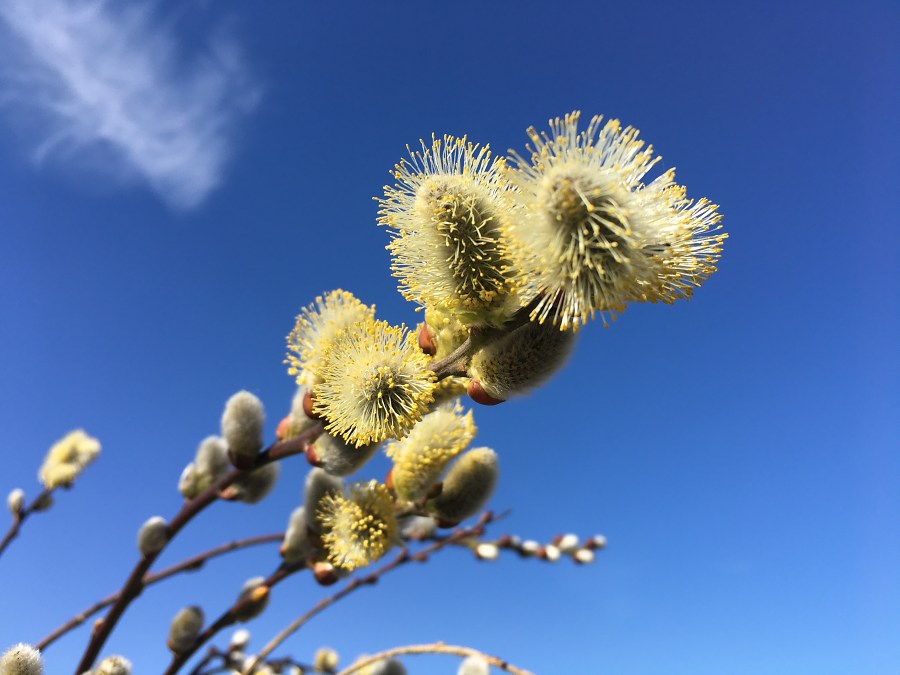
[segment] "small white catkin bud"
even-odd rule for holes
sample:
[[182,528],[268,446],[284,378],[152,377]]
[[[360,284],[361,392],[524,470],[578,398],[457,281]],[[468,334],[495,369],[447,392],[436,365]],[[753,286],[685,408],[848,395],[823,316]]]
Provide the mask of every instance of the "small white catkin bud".
[[190,462],[183,470],[178,482],[178,492],[186,499],[193,499],[200,491],[197,487],[195,464]]
[[204,615],[201,608],[196,606],[189,606],[180,610],[173,619],[170,626],[167,645],[172,652],[177,654],[187,651],[193,644],[203,627],[204,623]]
[[244,583],[238,597],[238,601],[242,601],[247,600],[236,614],[235,619],[240,622],[246,622],[258,616],[267,606],[269,599],[269,591],[268,587],[264,585],[265,577],[253,577]]
[[527,540],[521,543],[520,551],[525,555],[530,556],[534,555],[540,550],[540,545],[537,541],[533,540]]
[[493,561],[497,559],[499,554],[499,548],[494,544],[485,542],[478,545],[475,550],[475,555],[482,560]]
[[199,490],[205,489],[213,482],[229,471],[230,466],[225,439],[215,436],[209,436],[199,443],[195,458],[195,465]]
[[573,534],[567,534],[560,536],[556,544],[556,545],[562,553],[570,554],[579,548],[579,539],[577,535]]
[[477,655],[472,655],[463,660],[457,672],[457,675],[489,675],[490,670],[490,666],[486,660],[482,657]]
[[5,675],[43,675],[44,670],[40,654],[38,651],[29,645],[23,643],[19,643],[5,651],[0,658],[0,674]]
[[93,671],[95,675],[131,675],[132,671],[132,665],[130,661],[124,657],[116,655],[105,658],[98,664],[97,668]]
[[544,549],[545,559],[550,562],[555,562],[559,560],[561,556],[560,549],[555,546],[549,543]]
[[14,518],[18,518],[24,508],[25,494],[23,490],[19,488],[15,488],[8,494],[7,501],[7,507]]
[[446,522],[457,523],[477,513],[487,501],[492,493],[498,476],[497,454],[491,449],[483,447],[470,450],[457,459],[448,472],[443,482],[442,492],[436,497],[428,502],[428,507],[433,514]]
[[313,444],[313,448],[321,468],[331,475],[343,477],[352,474],[372,458],[379,445],[375,443],[359,447],[348,445],[342,440],[324,432]]
[[607,543],[607,538],[603,535],[596,535],[590,539],[590,543],[592,547],[598,549],[602,549],[606,547]]
[[250,632],[246,629],[241,628],[235,631],[232,636],[229,643],[229,651],[244,650],[249,644],[251,636]]
[[344,482],[341,478],[330,475],[322,469],[314,468],[309,472],[305,481],[304,502],[307,524],[313,531],[321,533],[322,527],[319,521],[319,504],[328,495],[344,495]]
[[313,547],[309,540],[304,507],[297,507],[291,514],[281,548],[281,554],[286,563],[292,563],[303,559],[310,555]]
[[141,527],[138,534],[137,542],[140,553],[145,556],[157,553],[164,548],[168,540],[167,526],[166,522],[162,517],[154,516],[147,520]]
[[594,562],[595,558],[594,552],[590,549],[587,548],[577,549],[572,558],[577,562],[581,564],[588,564]]
[[239,463],[253,461],[259,453],[263,445],[263,432],[265,417],[262,403],[255,395],[246,391],[240,391],[227,400],[221,423],[221,430],[233,462]]
[[339,658],[338,654],[335,650],[328,647],[322,647],[316,651],[313,661],[313,669],[322,672],[334,672],[339,662]]
[[249,504],[256,504],[269,494],[274,486],[280,473],[280,463],[272,462],[242,475],[223,491],[223,495],[230,499]]
[[495,399],[506,400],[515,394],[522,393],[541,384],[563,365],[571,350],[575,339],[575,333],[571,331],[562,331],[550,322],[541,323],[530,322],[501,338],[490,343],[473,356],[469,370],[473,378],[477,379],[486,393]]

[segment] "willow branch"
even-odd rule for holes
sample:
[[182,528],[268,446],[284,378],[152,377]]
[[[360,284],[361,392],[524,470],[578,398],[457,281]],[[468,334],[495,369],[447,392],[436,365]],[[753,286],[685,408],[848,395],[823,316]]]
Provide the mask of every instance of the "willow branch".
[[[208,506],[219,498],[219,493],[246,473],[283,458],[305,452],[307,448],[323,431],[323,425],[319,422],[295,438],[274,444],[258,455],[253,466],[246,469],[234,469],[216,481],[193,499],[187,501],[179,512],[168,524],[166,530],[168,544],[183,527]],[[104,619],[97,624],[89,642],[74,675],[90,670],[99,653],[121,616],[134,599],[140,594],[144,587],[143,578],[165,547],[158,551],[142,555],[119,592],[119,596]]]
[[13,517],[13,522],[0,543],[0,556],[13,540],[17,537],[24,522],[33,512],[42,510],[43,505],[51,495],[52,489],[44,489],[29,505]]
[[461,646],[447,645],[441,641],[433,644],[421,645],[412,645],[392,648],[373,655],[361,658],[344,670],[340,671],[337,675],[350,675],[367,666],[392,657],[407,654],[427,654],[431,653],[455,655],[462,657],[476,656],[480,657],[493,666],[515,675],[535,675],[529,671],[517,667],[498,657],[489,655],[474,649]]
[[[174,655],[165,674],[170,675],[176,673],[197,651],[201,647],[214,637],[220,631],[236,622],[237,618],[248,605],[255,601],[249,596],[240,598],[201,633],[189,648]],[[283,564],[259,585],[270,589],[296,572],[307,568],[306,560],[290,564]]]
[[[230,542],[195,555],[156,573],[149,573],[144,576],[142,584],[146,587],[179,573],[189,571],[199,570],[208,560],[232,551],[266,543],[280,542],[283,538],[283,533],[272,534],[260,535]],[[120,593],[116,592],[106,597],[74,616],[34,645],[35,649],[43,651],[51,644],[68,632],[85,622],[90,617],[119,599]]]
[[425,561],[429,555],[449,545],[473,536],[480,536],[483,532],[484,526],[493,520],[490,512],[485,512],[474,526],[455,530],[452,534],[411,555],[406,547],[390,562],[365,576],[352,579],[342,589],[330,596],[323,599],[277,634],[256,656],[244,669],[242,675],[249,675],[258,664],[289,637],[315,616],[331,605],[362,587],[376,584],[381,577],[410,561]]

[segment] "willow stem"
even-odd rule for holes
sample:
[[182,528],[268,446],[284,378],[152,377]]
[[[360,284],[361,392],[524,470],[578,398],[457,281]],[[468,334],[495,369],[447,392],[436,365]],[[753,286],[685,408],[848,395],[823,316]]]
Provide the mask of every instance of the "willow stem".
[[431,653],[455,655],[463,657],[476,656],[480,657],[493,666],[515,675],[534,675],[534,673],[513,665],[498,657],[492,656],[468,647],[449,645],[441,642],[431,644],[403,646],[389,649],[373,655],[360,658],[350,666],[335,675],[350,675],[371,664],[400,655],[409,654],[427,654]]
[[[195,555],[158,572],[145,575],[143,582],[144,588],[181,572],[199,570],[208,560],[232,551],[266,543],[280,542],[283,538],[283,533],[260,535],[227,543]],[[74,616],[33,646],[39,651],[43,651],[50,645],[65,634],[83,623],[94,614],[118,600],[120,593],[116,592],[108,596]]]
[[411,560],[424,561],[431,554],[440,550],[446,546],[460,541],[472,536],[478,536],[483,530],[484,526],[492,520],[492,514],[485,511],[473,527],[457,529],[449,536],[411,555],[406,547],[390,562],[365,576],[354,578],[336,593],[323,599],[277,634],[255,657],[252,662],[245,666],[242,675],[248,675],[275,649],[312,618],[331,605],[362,587],[376,584],[381,577]]
[[44,489],[29,505],[13,517],[13,522],[0,543],[0,557],[8,546],[18,535],[25,520],[35,511],[42,510],[36,507],[43,504],[50,496],[53,489]]
[[[324,430],[320,421],[295,438],[274,444],[258,455],[253,466],[246,469],[234,469],[216,481],[193,499],[187,501],[179,512],[168,524],[166,530],[167,544],[176,536],[179,531],[208,506],[219,498],[219,493],[246,473],[283,458],[305,452],[307,448]],[[158,551],[142,555],[123,585],[107,616],[95,625],[95,629],[75,672],[78,675],[90,669],[119,619],[130,604],[144,589],[143,579],[151,566],[166,547]]]

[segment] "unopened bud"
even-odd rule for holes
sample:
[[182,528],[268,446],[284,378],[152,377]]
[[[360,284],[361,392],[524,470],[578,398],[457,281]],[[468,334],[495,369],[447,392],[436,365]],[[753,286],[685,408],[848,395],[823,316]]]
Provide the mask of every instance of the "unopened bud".
[[494,544],[485,542],[479,544],[475,549],[475,554],[478,559],[490,561],[497,560],[499,553],[499,548]]
[[469,396],[473,401],[482,405],[490,406],[499,404],[505,401],[503,399],[493,397],[487,393],[484,387],[480,381],[476,379],[469,380],[467,387],[467,392]]
[[324,646],[316,651],[313,662],[313,669],[319,671],[328,673],[336,671],[339,660],[338,653],[333,649]]
[[23,643],[19,643],[5,651],[0,658],[0,672],[4,675],[43,675],[44,670],[39,651],[28,645]]
[[429,510],[440,519],[451,522],[460,522],[478,512],[487,501],[493,491],[498,475],[497,455],[492,449],[482,447],[473,449],[465,453],[452,465],[443,482],[442,492],[428,503]]
[[199,491],[205,489],[229,470],[229,463],[228,452],[225,439],[215,436],[208,436],[198,446],[195,459],[195,467],[197,474]]
[[489,675],[490,670],[490,666],[486,660],[482,657],[477,655],[472,655],[463,660],[457,672],[457,675]]
[[571,554],[579,547],[579,539],[577,535],[573,534],[566,534],[554,538],[554,544],[562,553]]
[[193,499],[201,491],[197,488],[196,479],[195,463],[189,463],[184,468],[179,479],[178,486],[178,491],[186,499]]
[[575,332],[560,330],[549,321],[544,323],[531,322],[488,344],[473,356],[469,370],[474,380],[479,382],[485,394],[494,399],[505,400],[516,394],[522,393],[542,383],[561,367],[571,351],[575,338]]
[[174,653],[181,653],[190,649],[203,627],[204,623],[204,615],[200,607],[194,606],[188,606],[178,612],[171,623],[167,643],[168,648]]
[[585,544],[586,547],[592,549],[601,549],[605,548],[607,544],[607,538],[603,535],[594,535],[593,537],[589,538]]
[[280,550],[282,556],[287,563],[291,563],[304,559],[311,553],[313,548],[309,540],[304,507],[298,507],[292,512]]
[[163,517],[155,516],[147,520],[140,528],[137,541],[139,551],[144,556],[155,554],[162,550],[165,546],[168,540],[167,524]]
[[378,447],[377,443],[367,445],[359,447],[348,445],[342,440],[324,432],[311,447],[317,461],[309,463],[322,468],[331,475],[343,477],[352,474],[364,465],[374,454]]
[[228,451],[231,461],[236,467],[246,469],[252,467],[263,445],[263,430],[265,419],[263,406],[260,400],[254,395],[246,391],[240,391],[232,396],[226,403],[221,422],[222,434],[228,447]]
[[436,354],[437,349],[427,324],[422,323],[418,333],[418,344],[421,350],[426,354],[433,356]]
[[340,477],[332,476],[322,469],[314,468],[308,473],[305,484],[304,497],[304,506],[308,525],[315,533],[321,533],[323,529],[319,519],[319,512],[320,504],[327,495],[343,495],[344,489],[344,482]]
[[98,664],[97,668],[93,671],[93,675],[131,675],[132,671],[132,665],[129,660],[121,656],[116,655],[105,658]]
[[560,549],[555,546],[551,544],[549,544],[543,548],[543,558],[550,562],[555,562],[559,560],[561,556]]
[[240,476],[219,494],[224,499],[251,504],[257,503],[267,496],[274,486],[280,473],[280,465],[276,462],[272,462]]
[[7,501],[7,507],[14,518],[18,518],[23,511],[25,499],[25,494],[23,490],[19,488],[15,488],[8,494]]
[[337,582],[339,578],[337,571],[331,563],[325,561],[315,562],[312,570],[315,581],[322,586],[330,586]]
[[401,662],[395,659],[387,659],[378,661],[358,671],[359,675],[407,675],[407,670]]
[[[315,423],[316,418],[307,413],[305,402],[310,389],[305,385],[300,385],[292,399],[290,414],[281,422],[284,426],[280,440],[287,440],[296,437],[305,431]],[[311,413],[311,400],[309,410]],[[283,426],[279,424],[279,430]]]
[[573,560],[580,564],[588,564],[594,562],[595,558],[595,554],[594,551],[588,548],[581,548],[576,551],[573,555]]
[[247,630],[242,628],[237,630],[233,633],[229,643],[229,651],[242,651],[248,646],[251,636],[250,632]]
[[527,540],[521,543],[520,550],[521,554],[527,557],[536,555],[540,549],[540,545],[537,541],[531,540]]
[[269,598],[269,588],[264,585],[265,579],[262,577],[254,577],[245,582],[238,597],[239,608],[235,613],[235,620],[239,622],[246,622],[260,615],[267,605]]

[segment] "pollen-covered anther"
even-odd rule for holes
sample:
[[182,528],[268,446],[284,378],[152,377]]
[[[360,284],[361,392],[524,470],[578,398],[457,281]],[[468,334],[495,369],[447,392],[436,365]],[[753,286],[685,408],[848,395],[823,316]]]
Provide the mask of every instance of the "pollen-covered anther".
[[352,486],[347,495],[327,495],[320,506],[320,518],[326,529],[322,537],[328,553],[329,562],[345,570],[353,570],[367,565],[382,557],[395,543],[398,529],[391,494],[385,486],[373,481]]
[[491,406],[499,404],[504,402],[504,399],[495,398],[489,395],[485,390],[481,382],[476,379],[471,379],[467,386],[467,393],[473,401],[482,405]]

